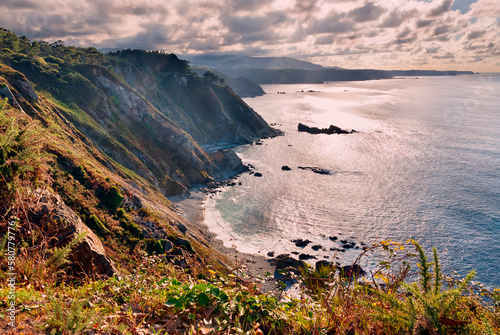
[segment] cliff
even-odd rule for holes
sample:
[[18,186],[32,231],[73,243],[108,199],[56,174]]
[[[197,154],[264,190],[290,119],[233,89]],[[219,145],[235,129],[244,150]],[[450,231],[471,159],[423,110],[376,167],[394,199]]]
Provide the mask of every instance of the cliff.
[[[87,235],[72,252],[72,267],[63,267],[66,273],[93,275],[108,275],[130,271],[134,266],[136,257],[142,253],[160,253],[182,247],[187,257],[197,257],[220,268],[225,258],[210,247],[203,233],[178,215],[166,196],[187,194],[193,185],[223,180],[241,172],[245,168],[235,153],[226,149],[207,154],[206,149],[249,143],[256,139],[276,135],[280,132],[273,129],[226,85],[202,79],[191,71],[186,61],[178,59],[175,55],[137,50],[105,55],[92,48],[67,47],[60,43],[33,42],[2,29],[0,35],[0,103],[3,107],[0,120],[1,153],[0,160],[0,217],[3,222],[20,222],[19,240],[27,239],[41,251],[35,255],[48,263],[52,250],[63,250],[79,234]],[[6,226],[1,224],[0,231],[5,232]],[[56,245],[46,241],[60,241]]]

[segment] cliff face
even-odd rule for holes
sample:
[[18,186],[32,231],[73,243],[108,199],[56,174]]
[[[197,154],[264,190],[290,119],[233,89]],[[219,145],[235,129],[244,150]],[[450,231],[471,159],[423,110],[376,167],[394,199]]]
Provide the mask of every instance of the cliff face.
[[[166,252],[169,245],[174,252],[200,253],[217,268],[224,257],[211,248],[201,232],[177,214],[164,196],[186,194],[193,183],[205,183],[230,177],[244,170],[241,160],[230,150],[214,150],[221,146],[241,144],[278,133],[226,86],[194,74],[185,62],[173,55],[135,51],[126,54],[104,55],[91,48],[86,49],[70,47],[57,43],[30,42],[0,28],[0,98],[10,100],[6,106],[0,101],[1,168],[5,171],[11,166],[25,165],[15,170],[34,172],[28,175],[11,173],[11,180],[0,179],[1,190],[17,188],[15,192],[0,192],[0,221],[15,218],[20,220],[19,236],[43,246],[40,261],[50,259],[49,248],[64,246],[79,233],[86,232],[87,236],[73,252],[75,271],[107,275],[133,269],[137,255]],[[33,136],[31,140],[21,134],[34,129],[43,136]],[[46,245],[54,236],[62,245]],[[22,159],[24,152],[31,153],[30,160]],[[41,234],[32,234],[35,226]],[[3,224],[0,233],[6,233]]]
[[[142,51],[134,51],[129,54],[110,56],[106,64],[71,64],[51,56],[31,61],[19,54],[10,55],[9,60],[12,68],[3,65],[3,74],[22,95],[25,104],[36,104],[37,94],[32,85],[47,96],[58,107],[53,112],[57,113],[118,165],[144,178],[167,195],[183,193],[194,183],[203,183],[231,175],[227,167],[216,164],[203,149],[248,143],[258,138],[276,135],[277,131],[269,127],[266,122],[227,87],[205,81],[190,71],[185,62],[172,55],[152,54]],[[26,76],[25,80],[15,79]]]
[[258,138],[277,135],[276,130],[270,128],[264,120],[247,105],[229,87],[201,78],[190,71],[172,71],[172,67],[165,64],[165,60],[159,55],[149,54],[142,51],[133,50],[126,50],[110,54],[114,69],[128,84],[139,92],[157,108],[159,112],[173,120],[184,130],[190,134],[197,143],[206,148],[229,145],[249,143]]

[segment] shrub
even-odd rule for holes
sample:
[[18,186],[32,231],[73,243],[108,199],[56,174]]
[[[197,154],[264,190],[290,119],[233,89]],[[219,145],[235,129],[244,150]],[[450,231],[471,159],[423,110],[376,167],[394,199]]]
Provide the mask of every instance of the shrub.
[[37,186],[44,177],[44,173],[48,159],[48,155],[42,152],[43,143],[47,140],[44,133],[36,123],[14,117],[9,117],[5,114],[7,98],[0,105],[0,209],[2,212],[12,204],[17,190],[23,182]]

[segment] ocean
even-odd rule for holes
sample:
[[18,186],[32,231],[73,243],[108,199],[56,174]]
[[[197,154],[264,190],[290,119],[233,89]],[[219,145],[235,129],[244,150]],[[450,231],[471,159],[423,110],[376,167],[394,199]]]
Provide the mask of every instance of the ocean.
[[[265,85],[266,96],[243,99],[269,123],[283,131],[285,135],[263,141],[262,145],[246,145],[234,148],[245,164],[252,164],[262,177],[247,173],[239,177],[240,186],[228,187],[205,201],[205,224],[228,246],[234,246],[242,252],[263,254],[304,253],[317,257],[312,262],[337,256],[340,263],[350,264],[361,252],[353,248],[342,252],[330,251],[339,247],[339,242],[330,240],[333,236],[353,242],[358,246],[388,239],[404,242],[412,237],[427,250],[438,249],[444,273],[449,275],[456,271],[461,277],[473,269],[477,269],[477,280],[487,285],[500,286],[500,93],[500,75],[483,74],[452,77],[419,77],[357,82],[341,82],[318,84]],[[324,128],[334,125],[358,132],[344,135],[310,134],[296,131],[298,123]],[[327,175],[302,170],[299,166],[325,169],[331,172]],[[304,248],[295,246],[294,239],[308,239],[313,242]],[[281,170],[283,165],[290,166],[290,171]],[[322,247],[317,251],[313,249],[314,244]]]

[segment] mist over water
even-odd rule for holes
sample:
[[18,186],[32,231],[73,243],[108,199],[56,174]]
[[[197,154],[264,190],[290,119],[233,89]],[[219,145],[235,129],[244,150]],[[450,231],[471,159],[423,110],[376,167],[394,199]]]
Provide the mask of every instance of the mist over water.
[[[475,75],[455,77],[430,77],[358,82],[329,83],[321,85],[268,85],[263,87],[268,95],[244,100],[269,123],[275,123],[286,135],[264,141],[264,145],[241,146],[235,150],[244,162],[254,165],[262,177],[245,174],[239,180],[243,185],[228,188],[205,203],[206,223],[230,247],[233,243],[242,251],[265,254],[272,250],[275,254],[297,252],[315,255],[318,260],[333,256],[330,248],[340,246],[327,238],[333,236],[367,244],[389,238],[400,242],[412,237],[428,249],[435,246],[440,254],[445,273],[455,270],[462,275],[473,269],[478,269],[478,279],[488,285],[500,285],[500,95],[500,75]],[[345,135],[313,135],[296,131],[298,122],[322,128],[332,124],[345,129],[356,129],[357,133]],[[352,249],[339,254],[341,263],[350,263],[360,252]],[[297,167],[312,166],[330,170],[331,175],[320,175]],[[302,249],[290,241],[297,238],[308,239],[314,242]],[[325,250],[313,251],[310,246],[321,244]],[[289,166],[292,171],[281,171],[283,165]]]

